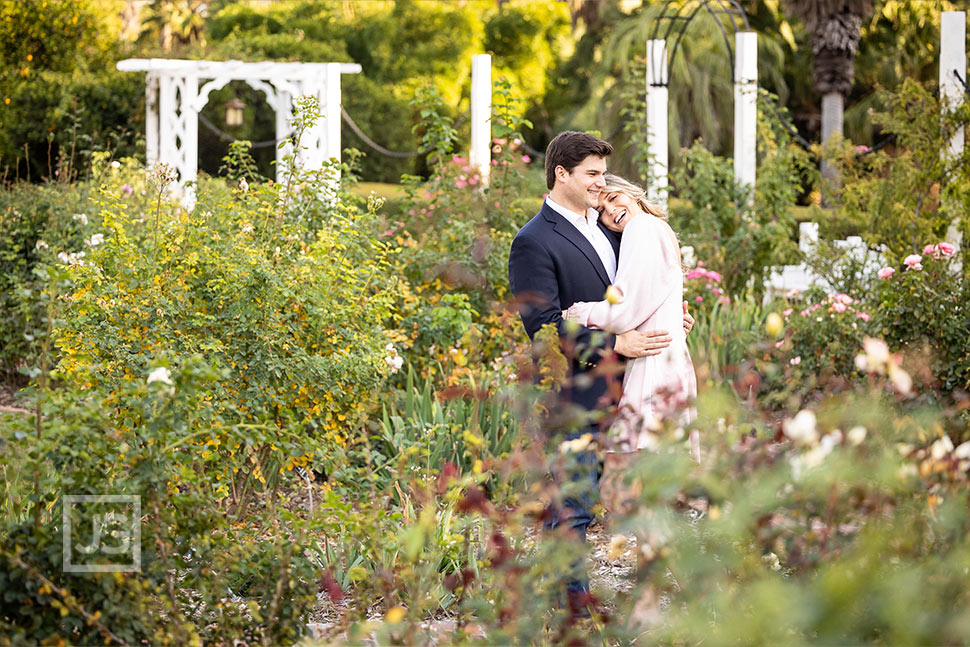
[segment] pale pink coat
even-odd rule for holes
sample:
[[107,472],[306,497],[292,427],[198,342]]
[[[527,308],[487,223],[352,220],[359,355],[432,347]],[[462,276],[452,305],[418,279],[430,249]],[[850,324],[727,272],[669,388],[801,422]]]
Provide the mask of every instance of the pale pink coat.
[[653,446],[649,430],[658,420],[672,418],[679,424],[687,424],[697,416],[691,405],[696,395],[696,378],[687,345],[683,322],[682,296],[684,279],[676,237],[666,222],[650,214],[641,214],[631,219],[623,231],[615,285],[623,294],[622,302],[614,304],[604,301],[575,303],[566,310],[566,317],[588,327],[620,334],[634,329],[640,331],[667,330],[672,338],[671,344],[658,355],[633,359],[626,363],[619,417],[611,432],[619,451],[631,451]]

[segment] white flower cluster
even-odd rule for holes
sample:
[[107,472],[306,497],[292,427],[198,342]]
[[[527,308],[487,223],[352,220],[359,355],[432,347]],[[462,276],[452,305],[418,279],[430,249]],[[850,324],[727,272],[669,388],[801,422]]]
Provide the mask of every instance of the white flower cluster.
[[86,214],[82,213],[77,213],[72,216],[73,220],[80,222],[83,226],[88,224],[88,218]]
[[83,251],[69,253],[65,252],[58,253],[57,258],[62,264],[70,266],[81,265],[93,265],[82,260],[87,254]]
[[794,479],[798,480],[806,470],[819,466],[830,453],[840,444],[847,443],[853,446],[858,446],[863,442],[867,434],[866,427],[856,426],[852,428],[845,434],[838,428],[822,436],[819,431],[815,414],[809,410],[802,410],[792,418],[784,421],[783,426],[783,433],[806,451],[795,455],[789,459]]
[[392,374],[398,372],[403,365],[403,358],[399,356],[394,345],[389,343],[386,347],[386,350],[391,354],[384,358],[390,369]]
[[35,249],[38,250],[44,250],[49,249],[49,245],[44,241],[40,239],[38,239],[35,244]]
[[104,235],[100,233],[96,233],[98,234],[93,234],[90,238],[85,240],[85,243],[89,246],[93,247],[104,243]]
[[912,379],[908,373],[901,368],[901,357],[891,354],[887,344],[882,340],[866,337],[863,342],[863,353],[857,355],[855,359],[855,366],[861,371],[888,375],[890,381],[899,393],[906,395],[910,394],[912,390]]

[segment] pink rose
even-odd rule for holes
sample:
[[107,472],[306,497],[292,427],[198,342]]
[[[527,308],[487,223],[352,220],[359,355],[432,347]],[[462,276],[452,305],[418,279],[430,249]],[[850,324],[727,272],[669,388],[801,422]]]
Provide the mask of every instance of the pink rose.
[[925,255],[935,255],[937,252],[937,246],[932,244],[924,246],[923,253]]
[[703,297],[701,296],[697,296],[695,299],[696,302],[699,303],[703,302]]
[[866,322],[868,322],[871,318],[869,314],[859,311],[861,312],[856,312],[856,316]]
[[791,308],[784,310],[783,313],[782,313],[784,317],[788,317],[791,313],[792,315],[793,309]]
[[686,278],[689,280],[705,277],[707,273],[703,270],[693,269],[687,272]]
[[801,362],[801,358],[800,356],[796,356],[790,360],[790,364],[793,366],[798,366]]
[[890,267],[883,267],[877,272],[877,276],[881,279],[885,279],[891,277],[895,272],[894,268]]
[[956,254],[956,250],[955,246],[949,243],[945,242],[940,242],[936,247],[943,257],[952,257]]
[[910,269],[922,270],[921,262],[923,258],[918,254],[911,254],[904,259],[904,264]]
[[522,157],[522,161],[525,163],[529,163],[531,160],[530,156],[528,155],[523,155]]
[[842,313],[846,311],[847,307],[845,304],[837,300],[832,307],[833,310],[838,313]]
[[715,271],[712,270],[707,272],[707,278],[719,283],[722,279],[722,275]]
[[846,294],[841,293],[834,295],[833,299],[838,303],[848,305],[853,304],[854,300]]

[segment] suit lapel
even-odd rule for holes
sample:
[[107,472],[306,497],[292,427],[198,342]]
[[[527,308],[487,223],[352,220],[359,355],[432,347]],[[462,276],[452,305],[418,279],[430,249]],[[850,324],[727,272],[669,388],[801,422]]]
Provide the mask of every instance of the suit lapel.
[[601,260],[592,245],[584,235],[571,223],[544,203],[542,208],[542,212],[547,221],[553,224],[555,232],[568,240],[583,253],[592,265],[605,285],[609,285],[611,282]]

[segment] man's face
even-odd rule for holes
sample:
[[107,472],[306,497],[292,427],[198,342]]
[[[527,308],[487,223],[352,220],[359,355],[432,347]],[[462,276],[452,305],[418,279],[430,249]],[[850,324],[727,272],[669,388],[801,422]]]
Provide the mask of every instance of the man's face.
[[582,205],[584,209],[591,207],[597,207],[601,191],[605,186],[604,175],[607,169],[606,158],[591,155],[586,158],[570,172],[566,172],[563,167],[557,167],[557,181],[562,182],[564,191],[570,202],[577,206]]

